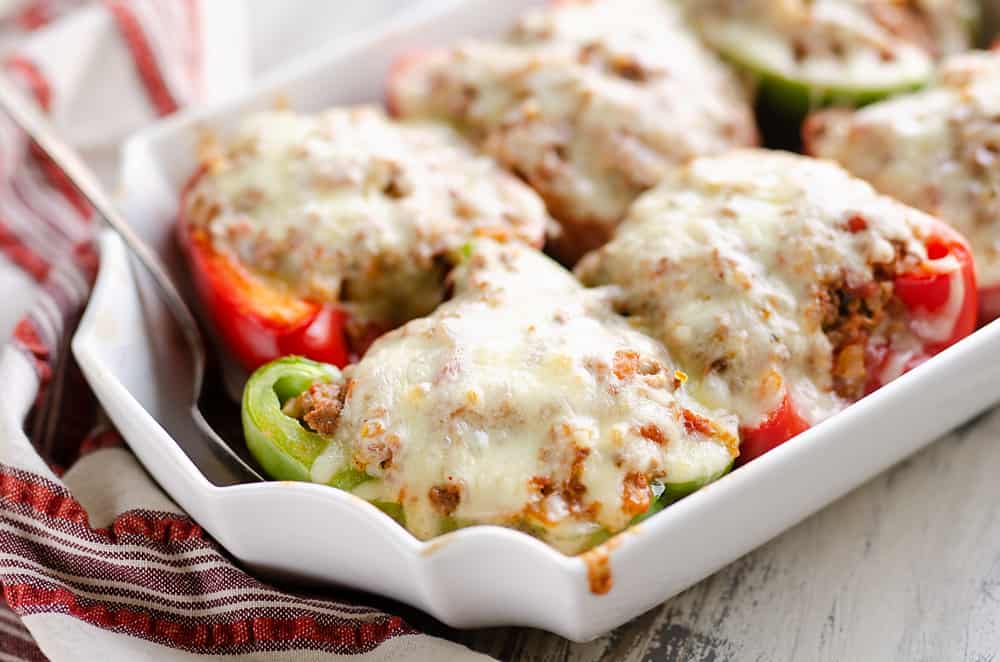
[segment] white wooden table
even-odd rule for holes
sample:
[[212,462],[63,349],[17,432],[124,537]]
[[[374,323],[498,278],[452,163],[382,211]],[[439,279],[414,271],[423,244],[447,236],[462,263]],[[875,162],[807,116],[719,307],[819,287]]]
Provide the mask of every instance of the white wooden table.
[[538,662],[615,660],[668,662],[779,661],[984,661],[1000,659],[1000,412],[999,408],[962,427],[728,567],[607,636],[586,644],[575,644],[543,632],[520,629],[486,630],[448,634],[479,650],[507,660],[533,660]]

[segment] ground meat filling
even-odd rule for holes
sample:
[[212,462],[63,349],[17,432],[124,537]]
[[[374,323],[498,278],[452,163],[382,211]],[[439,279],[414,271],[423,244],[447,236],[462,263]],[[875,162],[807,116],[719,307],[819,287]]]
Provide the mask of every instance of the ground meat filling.
[[347,390],[338,383],[314,383],[305,392],[294,398],[289,399],[283,407],[283,412],[287,415],[302,421],[307,428],[322,435],[331,436],[336,432],[338,420]]
[[628,473],[623,482],[623,494],[622,499],[625,509],[630,513],[634,515],[638,515],[647,511],[650,505],[651,499],[651,495],[648,481],[645,475],[636,472]]
[[601,509],[602,503],[594,501],[588,502],[588,488],[583,480],[584,464],[592,452],[590,448],[577,445],[573,440],[578,431],[568,422],[560,422],[552,425],[549,433],[551,444],[542,447],[538,455],[544,465],[568,467],[568,472],[557,471],[548,476],[534,477],[528,483],[536,490],[523,512],[526,522],[550,525],[567,516],[586,521],[593,518]]
[[[905,244],[897,241],[892,243],[896,251],[896,260],[872,265],[873,280],[860,285],[849,285],[843,280],[821,287],[817,300],[821,310],[822,330],[831,342],[833,361],[833,388],[838,395],[850,401],[860,399],[868,390],[871,372],[878,360],[871,347],[870,340],[877,331],[883,334],[892,320],[905,318],[905,308],[894,295],[894,278],[914,267],[916,261],[907,257]],[[860,215],[853,215],[845,225],[849,232],[856,233],[868,229],[868,222]]]
[[843,398],[853,401],[863,396],[868,385],[872,357],[868,350],[870,338],[875,330],[883,327],[888,317],[897,316],[902,313],[902,307],[893,296],[892,278],[882,278],[859,288],[848,288],[842,285],[821,291],[820,304],[823,310],[822,330],[831,342],[833,357],[833,387],[835,392]]
[[428,496],[430,502],[435,510],[440,514],[444,516],[451,516],[457,508],[461,500],[461,488],[457,485],[447,484],[432,487],[429,491]]

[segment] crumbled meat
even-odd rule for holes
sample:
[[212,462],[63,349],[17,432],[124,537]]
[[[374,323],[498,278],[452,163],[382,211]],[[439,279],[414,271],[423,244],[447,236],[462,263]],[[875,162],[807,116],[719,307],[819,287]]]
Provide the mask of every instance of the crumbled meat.
[[335,433],[340,412],[342,408],[345,391],[339,384],[321,382],[311,385],[309,389],[296,398],[289,400],[283,408],[286,414],[300,418],[311,430],[328,437]]
[[428,497],[432,505],[437,512],[444,516],[450,516],[457,508],[461,499],[461,491],[459,485],[449,484],[433,486],[429,491]]
[[613,578],[610,563],[610,552],[618,543],[618,539],[614,538],[599,546],[584,553],[580,557],[586,566],[590,591],[596,595],[605,595],[613,588]]
[[729,365],[727,359],[723,357],[720,357],[713,360],[709,365],[709,370],[714,372],[721,373],[726,371]]
[[587,492],[587,488],[583,481],[584,463],[592,450],[588,448],[576,446],[574,457],[571,467],[569,480],[566,483],[564,492],[568,503],[573,510],[582,510],[583,500]]
[[637,515],[646,512],[650,506],[651,494],[646,476],[637,472],[631,472],[625,476],[622,486],[622,494],[623,506],[626,511],[633,515]]
[[393,466],[394,458],[401,445],[401,438],[396,434],[385,434],[384,426],[378,422],[373,422],[366,430],[362,428],[362,437],[369,439],[358,446],[355,458],[359,465],[365,467],[370,473],[381,476]]
[[639,356],[637,352],[622,350],[615,353],[613,370],[615,375],[622,380],[626,380],[636,374],[639,369]]
[[689,432],[698,432],[707,436],[713,434],[713,427],[710,420],[688,409],[683,409],[682,414],[684,427]]
[[[591,453],[591,449],[569,441],[567,446],[562,445],[574,435],[572,427],[564,423],[553,426],[552,437],[561,441],[558,446],[543,448],[540,453],[543,460],[549,463],[567,461],[568,465],[568,472],[564,473],[565,478],[559,479],[553,476],[534,476],[528,481],[535,497],[526,507],[524,513],[528,518],[548,522],[554,521],[566,515],[571,515],[584,518],[592,516],[601,507],[598,501],[586,505],[587,487],[584,481],[585,462]],[[551,505],[555,502],[559,503],[560,516],[553,517]]]
[[529,481],[529,485],[535,493],[542,497],[546,497],[552,494],[554,491],[553,481],[550,477],[542,476],[534,476]]
[[[382,190],[384,194],[391,198],[400,199],[410,195],[413,191],[413,182],[404,168],[399,162],[385,159],[384,164],[385,164],[384,181],[382,185]],[[464,218],[475,218],[474,214],[470,217]]]
[[712,438],[725,445],[732,457],[737,457],[739,453],[739,440],[736,436],[721,428],[710,419],[689,409],[684,408],[681,413],[682,422],[686,431],[690,433],[696,432]]
[[900,305],[893,297],[893,283],[886,270],[876,270],[876,276],[881,278],[862,287],[849,288],[841,284],[821,292],[820,299],[822,310],[822,327],[833,348],[833,385],[836,392],[843,397],[854,400],[864,395],[868,380],[865,358],[865,349],[873,332],[885,322],[887,315],[895,317],[901,314],[892,307]]
[[666,444],[667,440],[663,430],[658,425],[651,423],[647,423],[640,428],[640,432],[641,436],[652,441],[658,445],[662,445]]

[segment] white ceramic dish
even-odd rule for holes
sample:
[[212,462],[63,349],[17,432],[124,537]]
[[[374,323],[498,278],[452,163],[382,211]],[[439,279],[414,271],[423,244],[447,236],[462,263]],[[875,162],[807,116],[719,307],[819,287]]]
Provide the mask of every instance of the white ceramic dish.
[[[1000,323],[993,324],[840,414],[673,506],[584,558],[564,556],[527,535],[496,527],[472,527],[421,543],[376,508],[347,493],[319,485],[278,482],[237,485],[212,458],[185,412],[186,363],[182,344],[172,337],[169,317],[131,268],[120,241],[110,234],[101,239],[102,264],[95,292],[72,347],[97,395],[142,462],[170,495],[239,560],[261,573],[326,584],[340,584],[388,596],[416,606],[455,627],[518,625],[539,627],[576,640],[587,640],[623,623],[722,567],[1000,399]],[[279,93],[300,110],[316,110],[333,104],[380,100],[386,70],[395,56],[412,48],[447,43],[471,34],[500,32],[530,1],[497,3],[487,0],[429,2],[375,31],[333,48],[265,83],[256,93],[208,112],[178,117],[131,140],[125,150],[123,209],[136,226],[176,266],[171,234],[180,185],[193,168],[195,147],[201,127],[226,129],[247,109],[269,105]],[[614,587],[604,596],[589,591],[588,569],[608,554]]]

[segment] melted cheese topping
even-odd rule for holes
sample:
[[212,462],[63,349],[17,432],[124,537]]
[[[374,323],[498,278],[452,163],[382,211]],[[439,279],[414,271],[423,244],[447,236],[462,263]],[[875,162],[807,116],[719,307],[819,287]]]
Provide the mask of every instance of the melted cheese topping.
[[986,286],[1000,284],[1000,99],[1000,53],[984,52],[956,56],[944,62],[936,84],[928,90],[871,106],[855,113],[832,111],[815,115],[807,126],[807,143],[812,153],[839,161],[846,169],[872,183],[878,190],[937,216],[954,226],[971,241],[980,282]]
[[688,32],[673,4],[660,0],[566,3],[526,15],[506,43],[473,42],[423,55],[404,63],[391,85],[392,105],[404,116],[429,116],[451,120],[479,141],[490,154],[525,179],[543,195],[553,215],[584,243],[602,244],[636,195],[657,183],[666,172],[693,157],[756,143],[756,129],[744,90],[731,73]]
[[207,228],[216,249],[234,255],[241,263],[272,282],[312,301],[344,301],[358,317],[393,325],[430,311],[442,300],[445,268],[441,257],[476,235],[516,238],[540,246],[548,219],[542,201],[528,188],[486,158],[476,155],[456,133],[446,127],[392,122],[374,108],[335,109],[313,116],[284,112],[263,112],[247,118],[226,147],[205,154],[205,169],[185,199],[187,221]]
[[566,271],[535,250],[483,240],[476,243],[473,254],[453,274],[455,297],[428,317],[417,319],[379,339],[362,360],[344,371],[346,397],[331,445],[313,466],[313,479],[325,483],[348,463],[375,478],[354,489],[362,498],[403,504],[406,528],[422,539],[432,537],[451,524],[491,523],[521,528],[568,552],[579,551],[599,531],[618,532],[650,505],[652,483],[705,482],[723,473],[736,453],[735,418],[710,413],[687,395],[667,353],[657,342],[634,330],[594,293],[586,290]]
[[978,12],[976,3],[970,0],[925,0],[902,2],[893,0],[686,0],[692,18],[707,41],[714,47],[741,64],[757,71],[816,87],[848,93],[914,87],[931,77],[934,57],[969,48]]
[[924,240],[934,219],[883,196],[830,163],[779,152],[748,150],[700,160],[638,199],[613,241],[583,259],[577,273],[589,285],[607,285],[622,311],[633,316],[632,321],[665,344],[678,364],[690,374],[691,393],[709,405],[737,412],[743,425],[755,427],[778,407],[787,391],[799,413],[811,424],[829,416],[863,393],[868,377],[864,362],[867,346],[888,346],[898,352],[918,352],[922,341],[912,333],[897,300],[891,299],[892,276],[927,262]]

